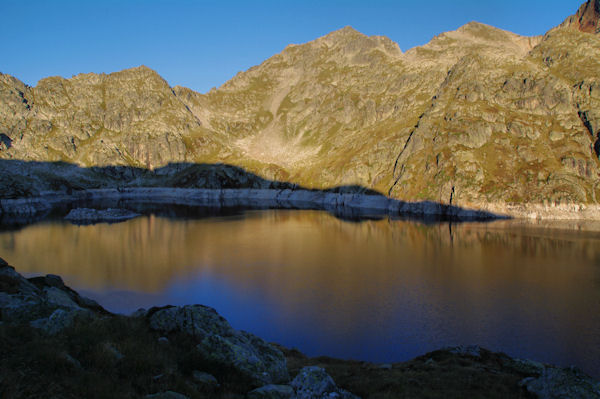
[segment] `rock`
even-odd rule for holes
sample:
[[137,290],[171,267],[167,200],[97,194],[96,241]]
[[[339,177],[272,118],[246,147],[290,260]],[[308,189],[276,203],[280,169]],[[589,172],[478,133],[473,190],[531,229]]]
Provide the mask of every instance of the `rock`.
[[133,312],[130,316],[136,318],[138,318],[145,317],[147,313],[147,310],[143,308],[141,308]]
[[82,309],[71,297],[67,292],[55,287],[44,287],[43,291],[46,300],[50,305],[59,307],[75,309]]
[[80,362],[69,354],[67,353],[62,353],[61,356],[64,360],[76,369],[80,370],[84,369],[83,368]]
[[144,397],[147,399],[189,399],[188,397],[182,394],[176,392],[170,391],[165,391],[167,392],[163,392],[147,395]]
[[531,377],[523,379],[519,384],[525,387],[529,392],[534,394],[541,399],[558,399],[571,398],[596,399],[600,398],[600,383],[595,381],[588,376],[574,368],[564,369],[549,367],[543,369],[540,377]]
[[445,348],[443,349],[446,350],[451,353],[466,356],[481,357],[481,348],[478,346],[474,345],[462,346],[463,345],[455,347]]
[[32,327],[40,329],[50,335],[55,335],[67,328],[72,326],[77,318],[78,317],[83,317],[90,316],[90,312],[86,310],[77,310],[79,309],[72,310],[56,309],[48,318],[44,318],[31,321],[30,324]]
[[0,291],[10,294],[18,293],[22,295],[30,295],[35,296],[39,295],[39,289],[33,284],[14,270],[12,266],[0,266]]
[[0,292],[0,312],[2,320],[9,322],[28,322],[38,318],[47,316],[49,312],[42,299],[37,296],[29,295],[11,295],[4,292]]
[[104,351],[112,356],[114,359],[118,361],[123,359],[124,355],[111,343],[110,342],[106,342],[103,346]]
[[210,390],[217,389],[220,385],[215,377],[211,374],[195,370],[192,373],[193,380],[197,383]]
[[119,222],[124,221],[138,217],[140,214],[124,209],[113,209],[111,208],[103,210],[99,210],[87,208],[74,208],[65,217],[65,219],[77,224],[88,224],[104,222]]
[[294,390],[291,386],[287,385],[277,385],[271,384],[252,390],[246,395],[247,399],[289,399],[293,398],[295,394]]
[[257,386],[275,383],[286,382],[289,378],[285,358],[280,351],[260,338],[249,333],[233,329],[226,320],[213,309],[202,305],[189,305],[181,307],[174,307],[158,310],[150,316],[150,325],[153,329],[167,333],[175,331],[181,331],[194,338],[197,343],[196,349],[206,361],[228,369],[232,369],[246,379],[253,385]]
[[169,344],[169,339],[166,337],[159,337],[158,340],[159,343],[164,345]]
[[55,287],[59,289],[64,289],[65,285],[61,277],[56,275],[50,274],[49,274],[44,277],[44,280],[45,284],[51,287]]
[[295,391],[295,398],[300,399],[318,399],[333,398],[356,399],[356,396],[344,390],[337,387],[332,377],[328,375],[324,369],[316,366],[309,366],[301,369],[299,373],[290,384]]

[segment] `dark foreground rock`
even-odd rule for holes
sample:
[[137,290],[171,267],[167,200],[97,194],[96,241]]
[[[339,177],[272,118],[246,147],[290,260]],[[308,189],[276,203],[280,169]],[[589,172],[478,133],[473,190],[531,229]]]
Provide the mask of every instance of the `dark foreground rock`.
[[149,318],[150,325],[154,330],[164,333],[182,332],[193,338],[196,343],[195,349],[202,358],[220,368],[229,368],[234,370],[253,385],[260,385],[284,382],[289,380],[289,377],[284,356],[280,351],[253,334],[233,329],[226,320],[213,309],[202,305],[190,305],[181,307],[172,307],[155,311]]
[[530,361],[515,359],[477,347],[448,348],[430,353],[407,362],[382,365],[327,358],[308,358],[297,351],[271,344],[249,333],[233,329],[215,310],[201,305],[155,308],[128,316],[111,314],[93,301],[81,296],[65,285],[60,277],[51,275],[26,279],[0,258],[0,395],[3,399],[20,398],[208,398],[333,399],[417,397],[442,398],[485,397],[492,398],[600,398],[600,384],[578,370],[559,368]]

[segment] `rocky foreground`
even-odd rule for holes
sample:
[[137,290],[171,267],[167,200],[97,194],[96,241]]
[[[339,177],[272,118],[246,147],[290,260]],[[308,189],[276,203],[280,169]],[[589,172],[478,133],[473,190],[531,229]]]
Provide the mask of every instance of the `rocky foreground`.
[[140,310],[129,316],[111,314],[95,302],[80,295],[65,285],[59,276],[50,275],[26,279],[0,258],[0,394],[2,398],[73,397],[100,398],[109,397],[182,398],[356,398],[437,397],[600,398],[600,384],[575,368],[563,369],[530,361],[515,359],[474,346],[441,349],[404,363],[380,364],[324,358],[308,358],[299,352],[268,343],[252,334],[236,330],[213,309],[200,305]]

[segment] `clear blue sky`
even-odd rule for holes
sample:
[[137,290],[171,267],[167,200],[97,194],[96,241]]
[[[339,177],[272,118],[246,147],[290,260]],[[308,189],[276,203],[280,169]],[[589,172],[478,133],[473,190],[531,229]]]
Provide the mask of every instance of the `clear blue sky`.
[[426,43],[435,35],[458,27],[473,20],[485,23],[523,35],[539,35],[554,27],[576,11],[583,0],[495,0],[430,0],[426,2],[375,0],[368,1],[340,0],[309,0],[292,2],[284,0],[209,1],[107,0],[99,1],[77,0],[0,0],[0,72],[11,74],[33,86],[43,77],[57,75],[67,77],[84,72],[111,72],[144,64],[154,69],[172,85],[181,85],[203,92],[220,85],[236,74],[283,50],[287,44],[306,42],[348,25],[368,35],[385,35],[398,43],[403,51]]

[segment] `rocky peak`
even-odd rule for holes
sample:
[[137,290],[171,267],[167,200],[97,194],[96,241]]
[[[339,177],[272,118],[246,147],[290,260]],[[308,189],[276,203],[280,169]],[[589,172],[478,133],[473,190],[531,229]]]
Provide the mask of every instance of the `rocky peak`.
[[600,33],[600,0],[588,0],[586,3],[582,4],[576,13],[565,20],[559,27],[567,27],[579,30],[579,31],[589,33]]

